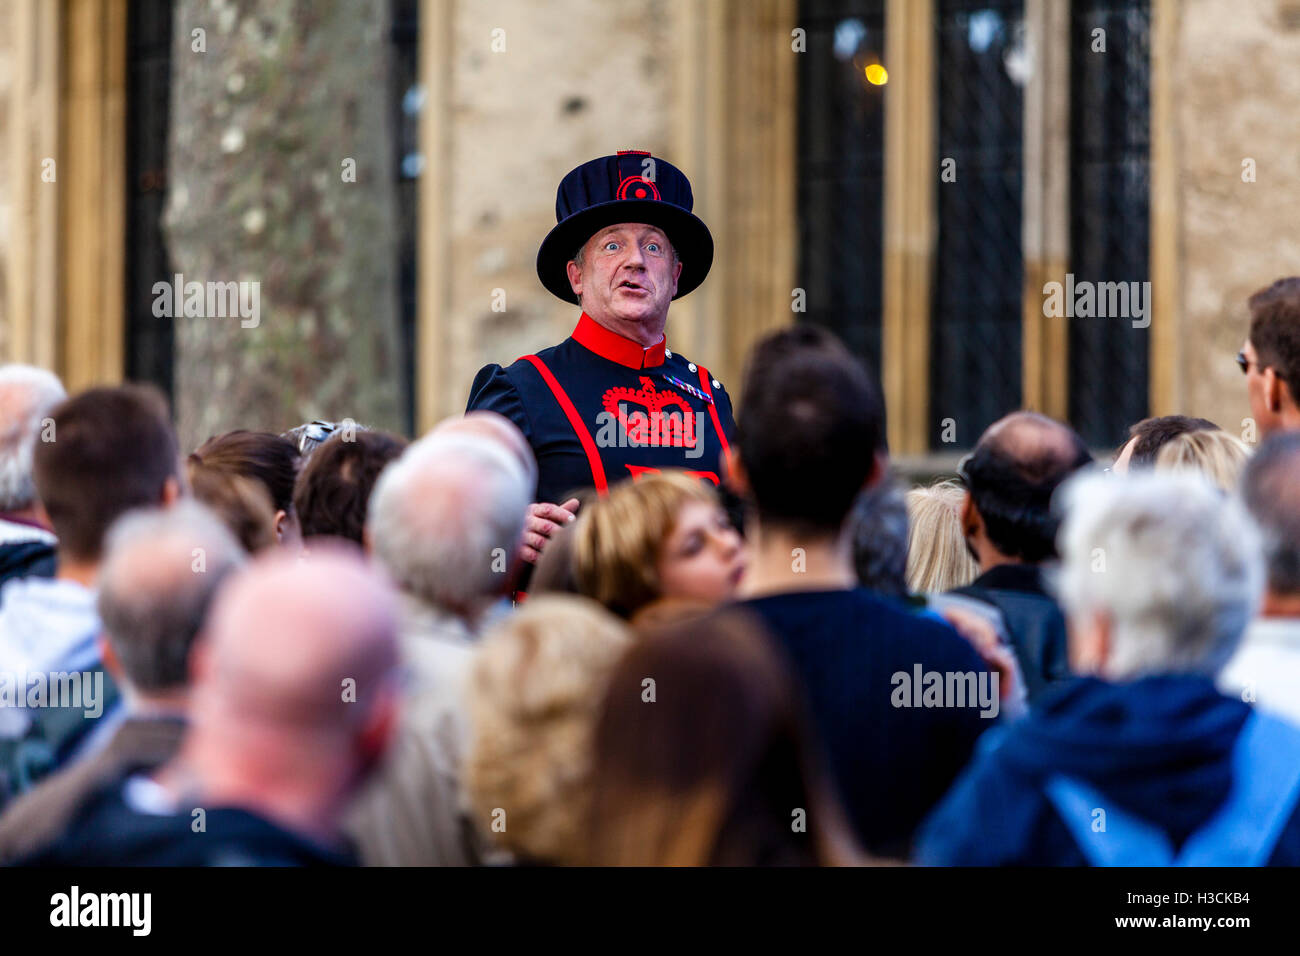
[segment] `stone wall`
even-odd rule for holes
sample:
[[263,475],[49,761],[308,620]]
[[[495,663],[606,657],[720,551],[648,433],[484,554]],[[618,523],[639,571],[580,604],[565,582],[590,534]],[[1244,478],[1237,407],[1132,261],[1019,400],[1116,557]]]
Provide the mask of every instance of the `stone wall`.
[[[454,61],[451,86],[450,229],[451,278],[447,313],[442,318],[450,382],[443,384],[462,408],[475,371],[486,362],[507,364],[522,354],[557,343],[571,331],[579,311],[546,292],[535,275],[538,244],[555,223],[555,192],[561,177],[580,162],[627,147],[644,148],[673,161],[674,57],[678,49],[673,20],[676,5],[664,0],[627,4],[586,0],[492,3],[462,0],[454,6]],[[504,294],[504,311],[492,310],[497,289]]]
[[[1242,376],[1233,359],[1248,331],[1248,294],[1282,276],[1300,273],[1300,137],[1294,110],[1300,101],[1300,4],[1293,0],[1183,0],[1174,5],[1178,16],[1174,64],[1178,225],[1177,241],[1180,284],[1179,376],[1180,411],[1208,417],[1235,432],[1249,413]],[[1243,182],[1244,159],[1254,159],[1255,182]]]

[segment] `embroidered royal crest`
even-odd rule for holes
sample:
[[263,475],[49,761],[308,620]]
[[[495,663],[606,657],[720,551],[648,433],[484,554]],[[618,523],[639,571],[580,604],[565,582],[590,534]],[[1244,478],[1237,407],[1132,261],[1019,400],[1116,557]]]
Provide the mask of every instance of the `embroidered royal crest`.
[[612,387],[605,392],[602,400],[605,411],[615,416],[631,444],[639,445],[695,448],[699,439],[696,426],[697,415],[684,398],[670,390],[658,390],[650,377],[640,376],[640,389],[625,387]]

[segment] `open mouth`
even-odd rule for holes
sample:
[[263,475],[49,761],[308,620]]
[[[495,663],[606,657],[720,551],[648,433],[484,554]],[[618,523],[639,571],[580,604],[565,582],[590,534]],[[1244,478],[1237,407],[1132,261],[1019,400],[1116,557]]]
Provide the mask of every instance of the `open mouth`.
[[633,280],[625,280],[616,287],[619,290],[646,293],[648,293],[648,289]]

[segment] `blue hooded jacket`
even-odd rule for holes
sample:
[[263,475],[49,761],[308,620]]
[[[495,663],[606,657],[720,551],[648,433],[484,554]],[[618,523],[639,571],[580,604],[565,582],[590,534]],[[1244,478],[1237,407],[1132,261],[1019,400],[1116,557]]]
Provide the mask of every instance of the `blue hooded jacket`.
[[[1245,702],[1219,694],[1210,678],[1186,675],[1160,675],[1125,683],[1109,683],[1093,678],[1077,678],[1044,697],[1039,708],[1020,723],[985,735],[979,754],[924,823],[917,839],[916,861],[930,865],[1086,865],[1088,861],[1045,792],[1046,782],[1057,774],[1080,781],[1114,802],[1114,806],[1162,830],[1175,850],[1211,819],[1227,798],[1232,784],[1232,750],[1251,710]],[[1293,811],[1269,857],[1270,865],[1300,865],[1300,814]]]

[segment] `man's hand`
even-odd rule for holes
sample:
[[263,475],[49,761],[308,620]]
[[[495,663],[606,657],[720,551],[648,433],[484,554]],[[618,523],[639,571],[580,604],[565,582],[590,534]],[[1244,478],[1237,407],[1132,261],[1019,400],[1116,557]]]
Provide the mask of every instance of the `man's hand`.
[[560,505],[539,502],[529,505],[520,552],[521,559],[530,564],[536,564],[549,539],[555,531],[574,520],[580,503],[579,499],[572,498]]

